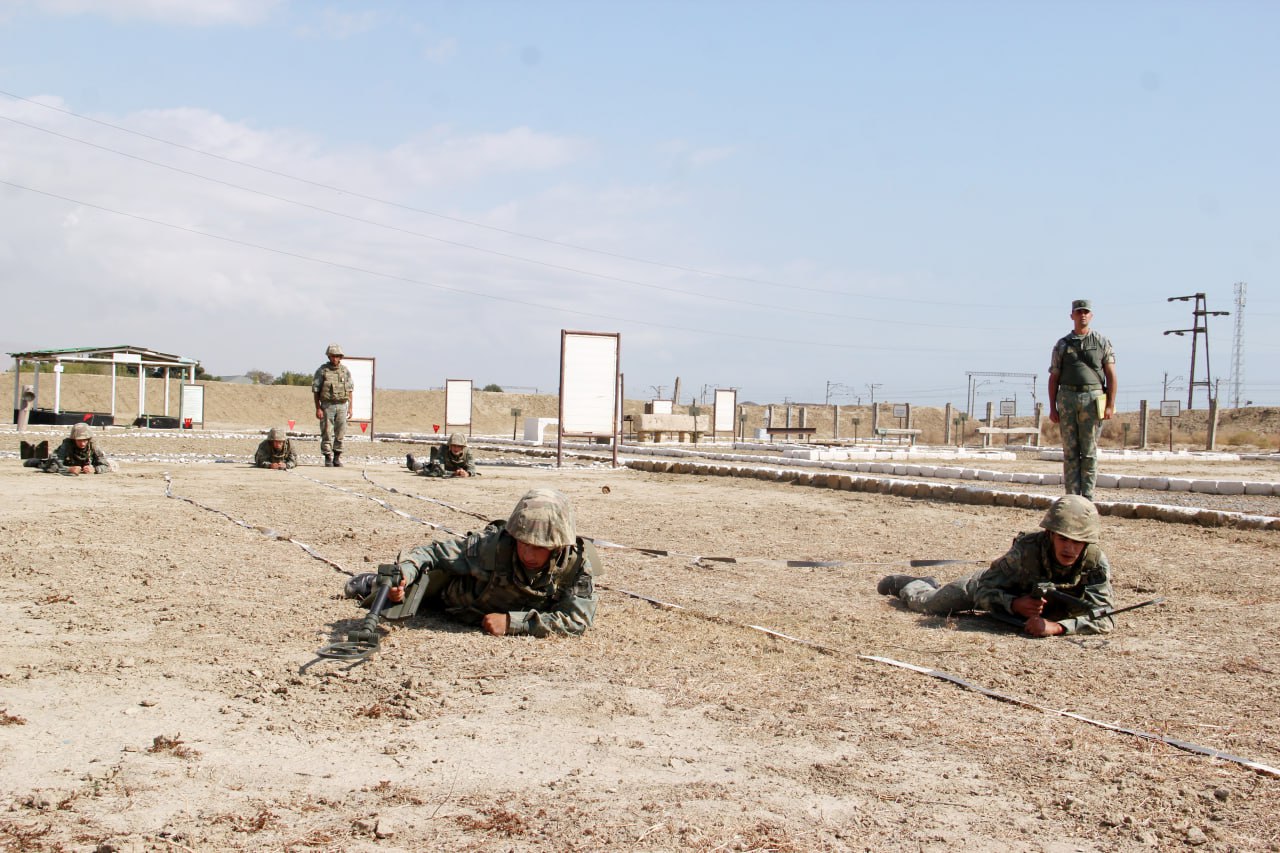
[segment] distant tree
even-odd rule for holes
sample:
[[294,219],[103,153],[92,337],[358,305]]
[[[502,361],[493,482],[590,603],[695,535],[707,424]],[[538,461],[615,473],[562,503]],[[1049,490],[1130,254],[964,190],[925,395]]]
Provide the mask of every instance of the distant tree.
[[301,386],[311,386],[313,377],[311,374],[289,371],[285,371],[276,379],[273,384],[278,385]]
[[218,377],[210,374],[206,371],[202,365],[197,364],[195,370],[195,379],[199,381],[208,381],[212,382],[217,381],[221,381]]
[[486,392],[493,392],[502,393],[503,389],[499,385],[491,383],[482,388],[481,391]]
[[256,369],[246,371],[245,375],[249,378],[252,379],[255,385],[269,385],[274,383],[274,376],[268,372]]

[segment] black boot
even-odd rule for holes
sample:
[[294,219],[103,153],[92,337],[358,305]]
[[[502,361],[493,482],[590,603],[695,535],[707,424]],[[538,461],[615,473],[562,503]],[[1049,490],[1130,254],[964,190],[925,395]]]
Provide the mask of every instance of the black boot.
[[406,454],[406,466],[410,471],[415,472],[418,470],[417,460],[413,454]]
[[324,467],[333,467],[334,463],[333,456],[327,453],[324,456]]
[[335,451],[333,455],[332,467],[343,467],[343,463],[341,461],[341,453],[336,451]]
[[907,584],[917,581],[923,581],[936,589],[940,586],[934,577],[920,577],[903,574],[893,574],[882,578],[877,585],[877,593],[884,595],[897,596]]

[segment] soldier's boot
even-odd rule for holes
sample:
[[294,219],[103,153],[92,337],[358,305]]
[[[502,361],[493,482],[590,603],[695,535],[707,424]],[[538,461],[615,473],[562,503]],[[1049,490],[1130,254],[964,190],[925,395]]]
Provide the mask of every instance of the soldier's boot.
[[333,455],[332,467],[343,467],[343,464],[341,460],[341,453],[335,451]]
[[370,572],[355,574],[345,583],[344,594],[346,598],[362,600],[370,595],[377,580],[377,574]]
[[877,586],[877,592],[882,595],[897,596],[907,584],[917,581],[922,581],[927,583],[935,589],[940,588],[937,580],[931,577],[920,577],[903,574],[892,574],[881,579]]
[[326,453],[324,456],[324,467],[333,467],[334,464],[333,459],[333,455]]
[[418,464],[414,454],[406,454],[406,463],[407,467],[410,471],[415,472],[418,470]]

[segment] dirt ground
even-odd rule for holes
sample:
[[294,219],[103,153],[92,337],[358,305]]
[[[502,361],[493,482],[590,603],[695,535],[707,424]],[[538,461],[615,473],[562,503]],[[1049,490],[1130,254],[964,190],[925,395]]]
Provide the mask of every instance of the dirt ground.
[[[1107,518],[1104,536],[1121,604],[1166,595],[1167,603],[1123,615],[1109,637],[1030,640],[978,618],[921,618],[874,592],[876,579],[912,558],[989,561],[1040,520],[1035,511],[930,502],[745,479],[657,475],[579,462],[558,471],[537,458],[480,451],[483,476],[469,481],[429,481],[403,469],[404,443],[363,444],[349,468],[262,472],[243,465],[251,440],[204,439],[201,457],[177,457],[173,438],[106,439],[108,449],[127,455],[116,475],[65,478],[2,463],[0,471],[0,792],[0,850],[621,850],[1116,851],[1150,849],[1280,850],[1280,777],[1026,706],[997,701],[942,680],[861,657],[878,656],[949,673],[1022,700],[1280,766],[1279,541],[1277,534]],[[363,613],[338,594],[346,571],[362,571],[435,534],[424,520],[461,532],[505,514],[532,485],[554,485],[574,500],[582,533],[625,545],[677,552],[672,557],[608,548],[597,625],[576,639],[491,638],[432,616],[389,627],[380,651],[360,665],[317,659],[315,651],[353,628]],[[839,567],[786,567],[786,560],[844,561]],[[693,563],[693,556],[736,556],[738,563]],[[946,580],[978,565],[929,569]],[[664,610],[627,591],[681,606]],[[338,569],[279,536],[309,545]]]

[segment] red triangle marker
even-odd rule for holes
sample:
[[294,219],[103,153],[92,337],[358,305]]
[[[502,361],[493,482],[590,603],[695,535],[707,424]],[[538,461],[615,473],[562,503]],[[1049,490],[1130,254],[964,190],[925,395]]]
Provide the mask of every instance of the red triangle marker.
[[366,432],[368,427],[368,423],[367,422],[364,422],[360,423],[360,428],[362,432]]
[[90,422],[92,419],[92,413],[87,413],[83,415],[82,421],[86,422]]
[[440,429],[440,425],[438,424],[433,424],[433,431],[437,433],[438,433]]
[[288,427],[291,429],[293,429],[295,425],[296,421],[291,419],[287,421]]

